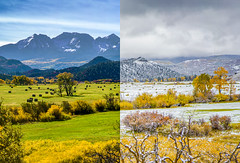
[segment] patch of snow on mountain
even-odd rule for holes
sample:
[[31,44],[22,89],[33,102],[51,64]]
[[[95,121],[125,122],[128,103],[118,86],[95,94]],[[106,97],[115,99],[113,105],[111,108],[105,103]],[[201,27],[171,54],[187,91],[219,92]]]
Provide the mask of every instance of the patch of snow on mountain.
[[71,39],[70,44],[74,44],[73,43],[76,39],[77,38],[72,38],[72,41]]
[[237,66],[232,67],[236,70],[239,70],[240,69],[239,65]]
[[66,49],[63,51],[68,52],[75,52],[77,50],[75,49]]

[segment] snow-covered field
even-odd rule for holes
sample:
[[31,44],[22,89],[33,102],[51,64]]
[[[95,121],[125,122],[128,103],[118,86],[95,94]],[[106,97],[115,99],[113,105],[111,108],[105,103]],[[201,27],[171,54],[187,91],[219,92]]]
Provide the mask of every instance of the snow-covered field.
[[[121,123],[125,116],[138,111],[141,112],[150,112],[154,111],[159,113],[170,114],[177,118],[182,119],[188,119],[188,116],[193,115],[193,119],[197,120],[200,119],[204,119],[205,121],[209,121],[209,118],[214,115],[216,115],[216,114],[221,116],[225,115],[227,116],[231,116],[232,123],[235,123],[240,122],[240,102],[234,102],[232,103],[224,103],[204,104],[193,104],[189,107],[182,107],[163,109],[147,109],[127,110],[121,110],[120,113],[120,117]],[[125,131],[125,127],[122,122],[121,125],[121,131],[122,133]]]
[[[177,118],[182,118],[187,119],[187,117],[191,114],[193,114],[193,118],[196,119],[202,119],[202,118],[208,121],[210,117],[217,114],[221,116],[225,115],[227,116],[231,116],[232,121],[233,123],[240,122],[240,102],[230,102],[228,103],[215,103],[209,104],[205,103],[201,104],[192,104],[188,107],[165,108],[157,109],[148,109],[126,110],[122,110],[120,113],[120,117],[121,121],[125,116],[138,111],[141,112],[157,111],[157,112],[166,114],[170,114]],[[146,85],[145,83],[125,83],[121,84],[121,99],[124,100],[132,101],[139,95],[145,92],[151,94],[155,96],[158,94],[166,94],[168,89],[173,89],[179,93],[188,94],[192,95],[193,89],[192,85],[189,82],[181,85],[175,85],[172,83],[166,83],[150,85]],[[240,85],[238,82],[235,86],[236,90],[236,94],[240,94]],[[126,128],[125,127],[121,122],[121,129],[122,129]],[[228,92],[226,91],[222,91],[222,93],[228,94]],[[216,92],[218,91],[214,90],[212,91],[218,93]]]
[[[193,91],[193,87],[191,83],[189,82],[184,82],[184,84],[178,85],[175,84],[170,82],[163,82],[154,84],[138,83],[122,83],[120,89],[120,94],[121,100],[133,101],[138,95],[140,95],[145,92],[153,95],[154,96],[158,95],[159,94],[166,94],[168,90],[168,89],[172,89],[177,92],[177,94],[181,93],[182,94],[187,94],[191,95]],[[236,85],[235,83],[236,93],[236,94],[240,94],[240,85],[238,82]],[[226,90],[222,90],[223,95],[224,94],[228,94],[228,91]],[[213,93],[216,93],[217,95],[217,90],[213,88]]]

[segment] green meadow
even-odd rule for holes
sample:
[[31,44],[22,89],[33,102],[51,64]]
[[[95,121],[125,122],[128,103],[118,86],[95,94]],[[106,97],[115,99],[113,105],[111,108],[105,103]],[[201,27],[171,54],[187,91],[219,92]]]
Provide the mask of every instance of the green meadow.
[[92,114],[76,116],[69,120],[64,121],[42,122],[30,123],[22,125],[20,127],[23,133],[23,141],[34,140],[40,140],[49,139],[54,141],[77,140],[85,140],[91,142],[95,142],[115,139],[119,139],[119,132],[117,127],[119,119],[120,113],[119,111],[113,111],[109,112],[104,112]]
[[[54,95],[51,95],[50,92],[54,92],[49,90],[52,89],[57,90],[58,85],[52,84],[42,85],[38,84],[40,85],[20,86],[13,86],[13,88],[12,88],[8,85],[4,85],[0,86],[0,98],[3,98],[3,103],[5,106],[8,105],[19,105],[22,103],[27,102],[28,97],[29,98],[38,99],[38,101],[44,101],[59,104],[63,101],[67,101],[72,102],[78,100],[84,100],[90,102],[97,101],[95,100],[103,99],[103,95],[105,94],[114,93],[115,95],[121,91],[119,91],[120,87],[119,84],[79,84],[76,87],[76,93],[74,93],[74,96],[67,96],[63,93],[63,97],[61,97],[55,93]],[[34,93],[35,97],[31,97]],[[43,97],[39,97],[39,94],[43,95],[41,96]],[[87,85],[88,85],[87,89],[85,89]],[[30,86],[33,89],[29,89]],[[8,92],[11,91],[11,93]],[[45,93],[48,92],[48,94]],[[37,88],[39,87],[40,89]]]

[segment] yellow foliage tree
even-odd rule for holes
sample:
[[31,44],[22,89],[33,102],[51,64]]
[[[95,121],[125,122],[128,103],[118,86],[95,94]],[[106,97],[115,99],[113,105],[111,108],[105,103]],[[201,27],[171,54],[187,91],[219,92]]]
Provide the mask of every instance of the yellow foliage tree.
[[219,92],[220,95],[221,93],[221,89],[226,89],[226,87],[223,87],[228,84],[227,81],[227,77],[228,71],[223,67],[219,67],[218,69],[214,71],[214,74],[217,74],[213,77],[212,82],[217,85],[215,87]]
[[196,77],[193,81],[194,92],[193,93],[195,97],[197,97],[201,95],[203,97],[207,97],[211,92],[212,87],[213,87],[210,76],[209,75],[204,73],[205,74],[202,74]]
[[184,81],[185,79],[184,75],[182,78],[181,76],[181,81]]
[[0,84],[5,84],[5,81],[1,79],[0,80]]

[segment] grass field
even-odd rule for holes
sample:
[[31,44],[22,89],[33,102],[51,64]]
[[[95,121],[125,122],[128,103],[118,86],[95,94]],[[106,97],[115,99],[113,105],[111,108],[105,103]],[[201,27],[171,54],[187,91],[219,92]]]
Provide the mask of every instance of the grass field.
[[[7,85],[4,85],[0,86],[0,98],[3,98],[4,102],[3,104],[6,105],[19,105],[24,102],[27,102],[27,99],[32,97],[32,93],[36,95],[37,96],[32,98],[36,98],[40,101],[52,102],[58,104],[59,104],[63,101],[68,101],[85,100],[91,102],[96,100],[103,99],[103,95],[106,94],[113,93],[115,94],[120,92],[120,88],[119,84],[79,84],[76,88],[76,92],[73,96],[69,97],[65,95],[62,97],[58,96],[57,94],[51,95],[50,94],[51,91],[48,89],[57,89],[57,85],[53,84],[50,84],[46,85],[34,85],[30,86],[32,89],[27,88],[30,87],[28,86],[16,86],[12,88]],[[90,85],[90,87],[88,87],[86,91],[85,89],[86,85]],[[39,97],[39,94],[42,94],[43,97]],[[26,88],[29,91],[25,91]],[[9,94],[8,91],[12,91]],[[45,92],[49,92],[46,95]],[[98,87],[102,87],[103,88],[98,88]],[[40,89],[37,88],[40,87]]]
[[[22,140],[24,154],[24,161],[27,162],[60,162],[64,160],[77,158],[84,153],[85,149],[101,149],[103,144],[108,141],[120,139],[119,127],[120,111],[110,111],[108,112],[98,112],[93,114],[81,115],[73,115],[71,120],[47,122],[39,122],[27,123],[19,125],[14,125],[14,127],[19,127],[23,135]],[[120,93],[120,84],[78,84],[74,96],[67,97],[64,93],[62,98],[56,94],[52,95],[50,93],[50,89],[56,90],[58,86],[54,84],[49,84],[47,85],[15,86],[12,88],[7,85],[0,86],[0,98],[3,98],[3,106],[20,106],[21,103],[26,103],[28,98],[38,99],[38,101],[43,101],[51,103],[60,104],[64,101],[75,102],[73,101],[82,100],[86,101],[90,104],[97,100],[103,99],[103,95],[112,93],[117,97]],[[38,97],[40,93],[43,97]],[[84,88],[88,85],[87,89]],[[48,94],[44,93],[48,91]],[[32,96],[34,93],[35,97]]]
[[91,142],[103,141],[108,140],[115,139],[119,139],[119,132],[116,130],[114,128],[119,120],[120,112],[118,111],[113,111],[109,112],[104,112],[86,115],[80,115],[75,117],[70,120],[63,121],[45,122],[28,123],[20,126],[23,133],[23,141],[30,140],[40,140],[49,139],[54,141],[77,140],[85,140]]

